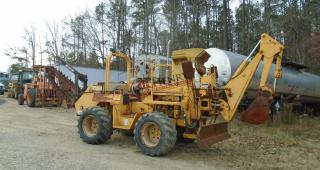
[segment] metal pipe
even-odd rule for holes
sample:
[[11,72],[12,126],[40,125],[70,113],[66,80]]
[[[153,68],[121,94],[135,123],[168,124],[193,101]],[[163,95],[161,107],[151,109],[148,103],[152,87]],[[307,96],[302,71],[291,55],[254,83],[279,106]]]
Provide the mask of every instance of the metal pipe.
[[257,49],[261,42],[261,40],[259,40],[259,41],[255,46],[253,50],[251,51],[249,55],[246,59],[247,61],[250,60],[251,60],[253,54]]
[[167,65],[165,75],[165,83],[168,84],[169,82],[169,65],[168,67],[169,63],[170,51],[171,40],[169,40],[167,46],[167,54],[166,63]]
[[276,92],[277,80],[278,79],[274,78],[273,87],[273,91]]

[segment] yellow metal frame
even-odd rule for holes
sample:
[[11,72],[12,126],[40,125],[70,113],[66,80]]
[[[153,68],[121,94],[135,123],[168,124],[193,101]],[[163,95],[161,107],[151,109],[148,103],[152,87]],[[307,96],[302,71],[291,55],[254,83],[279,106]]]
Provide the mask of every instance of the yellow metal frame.
[[109,91],[110,83],[110,66],[112,61],[112,57],[117,57],[125,60],[127,64],[127,86],[129,90],[131,83],[131,64],[132,62],[129,56],[119,51],[113,51],[107,56],[106,69],[106,83],[105,85],[106,91]]

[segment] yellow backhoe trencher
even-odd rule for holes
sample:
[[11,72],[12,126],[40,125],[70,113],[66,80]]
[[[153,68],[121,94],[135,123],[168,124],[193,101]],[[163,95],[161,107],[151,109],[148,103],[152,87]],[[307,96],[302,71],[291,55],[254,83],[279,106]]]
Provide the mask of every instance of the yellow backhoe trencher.
[[[109,140],[114,130],[118,129],[133,132],[135,142],[144,154],[155,156],[163,155],[171,151],[177,140],[185,142],[192,142],[196,140],[200,148],[208,148],[213,144],[231,137],[227,131],[228,123],[234,119],[240,103],[259,65],[263,60],[263,67],[259,87],[259,94],[246,111],[240,113],[240,120],[253,124],[261,124],[267,120],[270,104],[273,99],[274,90],[266,85],[267,79],[273,62],[276,62],[275,79],[281,78],[281,63],[284,46],[266,34],[262,34],[261,39],[250,54],[239,66],[225,86],[219,86],[216,81],[218,76],[216,67],[212,65],[207,69],[203,64],[211,57],[204,49],[196,48],[173,51],[171,65],[155,64],[150,68],[150,76],[143,79],[131,79],[131,58],[125,54],[114,50],[108,55],[106,64],[106,83],[91,84],[74,105],[79,116],[78,127],[80,138],[85,142],[91,144],[101,144]],[[110,82],[110,65],[114,56],[124,59],[127,64],[127,81],[120,83]],[[157,67],[164,67],[172,69],[169,83],[161,84],[153,80],[153,70]],[[200,75],[199,83],[195,81],[195,72]]]

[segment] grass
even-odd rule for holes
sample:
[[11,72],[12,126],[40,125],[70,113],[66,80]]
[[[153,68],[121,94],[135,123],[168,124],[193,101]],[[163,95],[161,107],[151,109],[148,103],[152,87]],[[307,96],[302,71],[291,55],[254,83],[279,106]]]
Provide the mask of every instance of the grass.
[[289,107],[282,110],[284,111],[277,116],[279,118],[272,122],[268,122],[264,124],[260,125],[252,125],[245,123],[236,120],[231,123],[229,127],[232,136],[235,136],[246,140],[246,138],[253,138],[272,141],[277,145],[282,145],[290,147],[305,147],[308,149],[320,149],[320,117],[304,116],[300,116],[296,114]]
[[288,124],[293,124],[297,123],[299,119],[298,118],[297,113],[293,110],[293,106],[294,105],[286,103],[288,104],[283,105],[283,106],[279,114],[280,116],[281,123]]

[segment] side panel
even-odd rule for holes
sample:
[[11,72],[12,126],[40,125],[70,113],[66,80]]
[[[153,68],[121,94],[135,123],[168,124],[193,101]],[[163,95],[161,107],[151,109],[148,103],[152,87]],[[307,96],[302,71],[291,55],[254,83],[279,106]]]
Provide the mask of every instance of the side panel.
[[79,99],[75,102],[75,108],[77,113],[78,113],[84,109],[91,106],[97,106],[99,103],[95,101],[93,101],[94,93],[83,93]]
[[131,102],[130,104],[126,105],[113,105],[113,127],[115,128],[131,130],[134,129],[136,123],[141,116],[145,113],[151,112],[153,111],[153,107],[150,105],[146,104],[142,102]]

